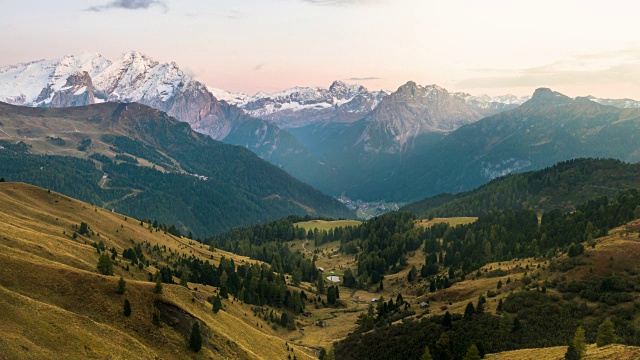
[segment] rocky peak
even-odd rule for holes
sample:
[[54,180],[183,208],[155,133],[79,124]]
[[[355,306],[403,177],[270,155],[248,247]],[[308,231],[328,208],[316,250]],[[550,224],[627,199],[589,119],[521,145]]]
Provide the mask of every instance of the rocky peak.
[[526,105],[543,106],[549,106],[567,104],[572,102],[571,98],[562,94],[558,92],[553,91],[548,88],[539,88],[535,90],[535,91],[531,99],[525,103]]

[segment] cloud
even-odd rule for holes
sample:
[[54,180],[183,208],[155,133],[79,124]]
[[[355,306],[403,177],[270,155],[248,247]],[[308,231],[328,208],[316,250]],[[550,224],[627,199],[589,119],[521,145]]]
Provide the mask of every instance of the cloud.
[[262,68],[267,64],[265,63],[261,63],[259,64],[254,67],[254,71],[258,71],[262,70]]
[[462,80],[456,84],[462,88],[492,88],[515,87],[526,87],[566,85],[605,84],[640,84],[640,48],[629,48],[621,50],[608,52],[578,55],[568,59],[536,67],[512,70],[492,69],[474,69],[479,76]]
[[351,77],[353,78],[344,79],[347,81],[367,81],[376,80],[380,80],[380,78],[376,77]]
[[100,12],[112,9],[140,10],[149,9],[153,7],[157,7],[162,8],[165,13],[168,9],[165,3],[161,0],[114,0],[106,4],[93,6],[92,6],[84,10],[88,11]]
[[315,5],[332,6],[338,6],[359,5],[369,5],[383,2],[384,0],[302,0],[303,2]]

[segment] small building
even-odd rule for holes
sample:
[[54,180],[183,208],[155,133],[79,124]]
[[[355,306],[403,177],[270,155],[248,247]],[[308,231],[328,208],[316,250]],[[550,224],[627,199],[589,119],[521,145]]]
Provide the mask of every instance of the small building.
[[325,271],[324,268],[320,267],[319,267],[316,269],[320,272],[324,272]]
[[339,276],[327,276],[327,280],[328,280],[334,283],[339,283],[340,281],[340,280]]
[[379,300],[377,298],[373,298],[372,297],[371,302],[376,302]]
[[421,302],[420,305],[421,308],[426,308],[430,306],[428,302]]

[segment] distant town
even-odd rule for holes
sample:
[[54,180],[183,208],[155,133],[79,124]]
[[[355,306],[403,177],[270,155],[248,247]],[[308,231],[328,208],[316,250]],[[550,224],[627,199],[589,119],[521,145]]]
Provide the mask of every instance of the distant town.
[[397,211],[403,204],[382,201],[374,202],[366,202],[359,200],[353,200],[346,197],[339,197],[338,200],[345,205],[349,209],[357,211],[357,216],[359,219],[368,220],[377,216],[390,212]]

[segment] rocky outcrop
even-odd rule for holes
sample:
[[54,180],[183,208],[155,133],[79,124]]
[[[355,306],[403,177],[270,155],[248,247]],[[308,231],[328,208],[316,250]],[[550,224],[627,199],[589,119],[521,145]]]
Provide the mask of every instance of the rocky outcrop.
[[468,104],[464,100],[449,93],[446,89],[433,85],[423,87],[413,82],[409,82],[402,86],[394,93],[384,98],[380,103],[364,120],[368,124],[358,141],[368,152],[398,153],[406,150],[411,147],[413,140],[418,136],[429,133],[449,133],[464,125],[474,122],[482,118],[485,114],[477,108]]

